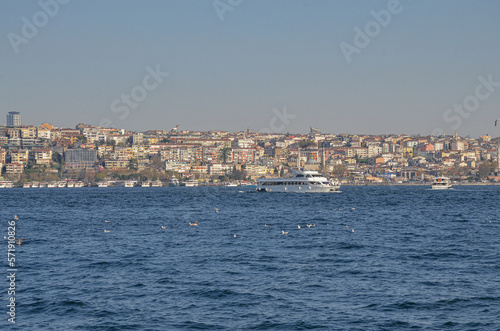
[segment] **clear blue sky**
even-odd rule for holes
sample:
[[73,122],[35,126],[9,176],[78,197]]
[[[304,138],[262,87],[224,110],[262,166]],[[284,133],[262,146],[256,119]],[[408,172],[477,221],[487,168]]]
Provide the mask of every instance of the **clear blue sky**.
[[[429,134],[437,128],[472,136],[488,133],[497,136],[500,128],[493,128],[493,121],[500,116],[500,86],[480,87],[481,101],[475,95],[480,76],[500,83],[500,2],[495,0],[476,1],[442,0],[401,1],[389,23],[372,32],[369,44],[352,55],[348,64],[340,43],[355,46],[355,28],[376,27],[371,11],[387,10],[391,1],[253,0],[222,0],[218,3],[236,3],[220,17],[212,0],[103,1],[97,0],[73,0],[61,6],[52,17],[44,13],[38,1],[14,1],[0,0],[0,56],[1,60],[0,123],[5,124],[5,114],[13,109],[22,113],[23,124],[51,123],[58,126],[74,127],[79,122],[97,125],[107,118],[114,127],[137,130],[168,129],[179,123],[181,129],[200,130],[217,129],[235,131],[249,127],[256,131],[272,127],[283,132],[307,132],[311,125],[325,132],[381,134],[387,133]],[[154,70],[158,64],[161,71],[170,73],[157,85],[148,76],[147,66]],[[278,119],[271,123],[275,108],[281,111],[284,107],[293,116],[285,125]],[[40,27],[35,35],[23,35],[24,16],[31,25],[36,18]],[[133,108],[120,100],[122,94],[130,94],[134,89],[137,100]],[[453,111],[453,104],[463,104],[465,99],[475,111]],[[150,90],[145,90],[142,83],[145,78]],[[124,116],[123,106],[128,108],[129,116]],[[14,36],[25,38],[21,44]],[[449,108],[447,121],[442,117]],[[40,0],[49,3],[56,0]]]

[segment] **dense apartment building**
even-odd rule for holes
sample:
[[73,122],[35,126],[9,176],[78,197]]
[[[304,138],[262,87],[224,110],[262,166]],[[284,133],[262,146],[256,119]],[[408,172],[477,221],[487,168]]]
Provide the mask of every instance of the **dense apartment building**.
[[97,161],[97,150],[93,149],[86,149],[80,148],[78,149],[67,149],[64,154],[65,167],[69,169],[84,169],[93,167]]

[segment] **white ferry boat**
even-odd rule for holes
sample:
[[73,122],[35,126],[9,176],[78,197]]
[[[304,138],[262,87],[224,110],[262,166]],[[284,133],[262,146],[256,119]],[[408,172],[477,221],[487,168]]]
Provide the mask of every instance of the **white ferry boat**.
[[134,181],[125,181],[124,186],[125,187],[134,187]]
[[0,188],[12,188],[13,186],[13,182],[9,181],[0,181]]
[[448,189],[452,188],[452,185],[450,179],[446,177],[436,177],[433,182],[431,188],[434,189]]
[[155,180],[157,181],[153,181],[151,185],[153,187],[160,187],[162,186],[162,182],[159,180]]
[[197,180],[195,179],[191,180],[188,180],[181,183],[181,186],[191,187],[198,186],[199,184]]
[[329,180],[316,171],[309,171],[305,170],[301,171],[296,171],[292,170],[295,174],[289,178],[262,178],[257,180],[257,184],[258,186],[256,190],[262,192],[303,192],[303,193],[339,192],[340,185],[337,181]]

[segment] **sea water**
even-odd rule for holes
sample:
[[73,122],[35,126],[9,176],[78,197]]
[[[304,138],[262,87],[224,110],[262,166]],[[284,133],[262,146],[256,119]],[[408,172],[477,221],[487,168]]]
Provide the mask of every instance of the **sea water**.
[[15,248],[15,324],[9,321],[7,239],[1,247],[4,257],[1,326],[21,330],[179,330],[198,329],[227,330],[399,330],[412,328],[426,330],[500,330],[500,186],[455,186],[453,190],[436,191],[427,186],[342,186],[342,193],[311,194],[289,193],[258,193],[246,187],[77,188],[0,189],[0,210],[4,235],[16,213],[16,237],[26,240]]

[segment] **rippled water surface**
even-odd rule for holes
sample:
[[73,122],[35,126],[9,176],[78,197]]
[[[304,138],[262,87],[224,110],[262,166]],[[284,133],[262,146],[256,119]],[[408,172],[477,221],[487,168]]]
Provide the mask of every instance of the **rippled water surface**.
[[[0,189],[0,204],[4,236],[7,231],[7,222],[17,212],[17,235],[27,241],[17,248],[16,321],[15,330],[171,330],[194,329],[232,330],[244,329],[267,330],[398,330],[410,328],[428,330],[500,330],[500,186],[459,186],[449,191],[432,191],[425,186],[401,187],[342,187],[342,193],[316,194],[256,193],[250,188],[128,188]],[[8,282],[4,281],[1,306],[6,307]],[[0,329],[9,326],[5,307]],[[8,275],[5,258],[2,274]],[[4,240],[4,258],[7,254],[7,244]]]

